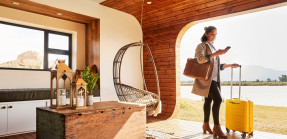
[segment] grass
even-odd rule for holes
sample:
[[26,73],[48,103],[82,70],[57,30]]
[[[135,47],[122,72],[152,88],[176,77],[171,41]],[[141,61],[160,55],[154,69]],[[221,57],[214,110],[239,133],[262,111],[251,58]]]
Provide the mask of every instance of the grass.
[[[243,86],[286,86],[287,84],[287,82],[254,82],[246,81],[242,81],[241,84]],[[230,86],[230,82],[222,82],[221,85],[228,86]],[[239,84],[239,82],[234,82],[233,85],[238,86]]]
[[[267,132],[287,135],[287,108],[285,107],[278,107],[268,106],[254,105],[254,130]],[[180,109],[178,117],[178,119],[194,121],[199,122],[203,122],[203,105],[204,101],[194,101],[190,99],[186,99],[182,98],[180,104]],[[225,103],[221,103],[220,116],[220,123],[221,125],[225,125]],[[213,123],[212,113],[211,111],[210,119],[210,123]]]
[[[287,82],[258,82],[246,81],[242,81],[241,84],[243,86],[286,86],[287,84]],[[181,83],[181,86],[191,86],[194,84],[192,83]],[[221,82],[221,85],[224,86],[230,86],[230,82]],[[237,86],[240,84],[237,82],[233,82],[233,86]]]

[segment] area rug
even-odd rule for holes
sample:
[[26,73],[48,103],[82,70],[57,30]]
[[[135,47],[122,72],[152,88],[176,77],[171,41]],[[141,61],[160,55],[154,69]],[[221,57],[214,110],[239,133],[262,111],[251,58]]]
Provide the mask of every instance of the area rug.
[[175,133],[170,133],[154,129],[152,129],[146,128],[146,139],[166,139],[171,138],[171,136]]

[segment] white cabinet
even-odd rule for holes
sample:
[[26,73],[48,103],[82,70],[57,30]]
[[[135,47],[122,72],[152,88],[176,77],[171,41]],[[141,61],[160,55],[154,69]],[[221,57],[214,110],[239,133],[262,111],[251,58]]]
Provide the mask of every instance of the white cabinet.
[[7,134],[18,133],[16,132],[35,131],[36,129],[36,107],[41,107],[45,106],[45,102],[41,101],[37,102],[38,101],[34,101],[32,102],[28,102],[16,103],[8,105],[8,121]]
[[11,134],[19,133],[24,132],[35,131],[36,129],[36,107],[43,107],[47,105],[46,101],[42,100],[40,101],[24,101],[18,102],[0,103],[0,109],[2,105],[2,108],[6,107],[6,109],[1,109],[0,114],[0,135]]

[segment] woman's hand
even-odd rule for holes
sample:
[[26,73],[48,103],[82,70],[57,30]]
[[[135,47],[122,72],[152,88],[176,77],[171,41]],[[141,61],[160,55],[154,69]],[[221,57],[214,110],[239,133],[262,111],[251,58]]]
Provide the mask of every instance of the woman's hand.
[[233,63],[235,64],[230,64],[230,67],[235,68],[239,67],[239,64]]
[[224,69],[226,68],[233,67],[231,68],[236,68],[240,66],[241,65],[235,63],[233,64],[224,64],[222,68]]
[[218,55],[222,55],[224,54],[229,50],[226,49],[220,49],[216,52]]
[[209,56],[212,58],[213,58],[217,56],[225,54],[228,50],[229,49],[220,49],[214,53]]

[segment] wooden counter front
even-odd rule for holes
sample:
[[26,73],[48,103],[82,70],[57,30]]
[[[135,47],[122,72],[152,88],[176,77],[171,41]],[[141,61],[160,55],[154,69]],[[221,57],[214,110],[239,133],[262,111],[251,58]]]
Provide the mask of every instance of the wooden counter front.
[[136,139],[140,139],[145,137],[146,124],[146,110],[145,105],[125,103],[123,102],[110,101],[108,102],[98,102],[84,110],[77,110],[69,109],[59,110],[53,109],[46,107],[37,108],[37,121],[36,134],[38,139],[61,139],[65,138],[70,139],[111,139],[115,138],[118,139],[129,138]]

